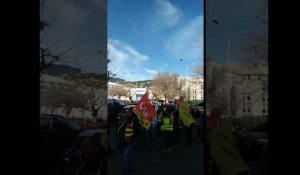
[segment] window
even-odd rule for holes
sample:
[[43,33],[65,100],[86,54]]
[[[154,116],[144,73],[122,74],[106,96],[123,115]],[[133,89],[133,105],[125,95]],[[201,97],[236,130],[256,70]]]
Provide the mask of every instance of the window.
[[250,108],[249,109],[248,107],[247,112],[250,113]]
[[247,96],[248,101],[252,100],[251,99],[250,96]]
[[248,80],[251,80],[251,76],[249,74],[247,77]]
[[265,101],[265,97],[262,97],[262,101]]
[[246,113],[246,109],[244,107],[243,109],[243,113]]
[[262,109],[262,113],[265,114],[266,113],[266,109]]

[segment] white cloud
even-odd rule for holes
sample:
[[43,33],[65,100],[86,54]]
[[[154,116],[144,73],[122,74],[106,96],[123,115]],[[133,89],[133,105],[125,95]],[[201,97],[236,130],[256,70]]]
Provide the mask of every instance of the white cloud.
[[150,35],[146,34],[148,33],[144,31],[141,32],[132,21],[130,25],[131,27],[133,32],[137,35],[143,39],[153,39]]
[[144,70],[148,73],[152,75],[155,75],[159,72],[157,71],[152,69],[144,68]]
[[172,34],[167,40],[165,44],[166,47],[169,52],[173,54],[176,59],[183,58],[181,59],[189,60],[196,59],[200,57],[202,60],[203,54],[203,17],[201,16],[197,16],[192,20],[184,27],[181,28]]
[[142,68],[142,64],[150,58],[148,56],[141,53],[135,49],[135,48],[128,44],[122,41],[113,39],[109,39],[108,44],[108,50],[109,58],[111,61],[108,65],[108,70],[112,72],[118,74],[115,76],[128,80],[132,80],[149,79],[149,76],[145,75],[142,75],[146,72]]
[[126,61],[128,57],[128,55],[120,50],[117,49],[114,45],[110,44],[109,45],[109,58],[117,61]]
[[124,48],[137,59],[143,60],[144,61],[148,60],[148,57],[147,56],[142,54],[138,52],[133,48],[129,45],[125,45]]
[[176,25],[182,17],[183,16],[183,12],[173,4],[167,0],[156,0],[157,6],[158,4],[157,12],[158,16],[158,20],[168,27],[172,27]]

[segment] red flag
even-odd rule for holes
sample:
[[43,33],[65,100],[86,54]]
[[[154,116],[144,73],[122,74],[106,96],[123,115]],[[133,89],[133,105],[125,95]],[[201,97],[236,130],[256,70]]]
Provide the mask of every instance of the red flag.
[[179,100],[177,101],[177,105],[181,105],[182,104],[184,100],[184,96],[180,96]]
[[142,124],[143,123],[148,123],[144,125],[147,129],[149,126],[148,126],[152,121],[152,120],[157,114],[150,101],[148,97],[148,93],[145,93],[138,103],[136,104],[135,109],[134,111],[136,112]]
[[217,128],[221,120],[221,111],[219,109],[215,108],[214,107],[211,111],[211,113],[208,117],[207,119],[207,123],[206,127],[209,129]]

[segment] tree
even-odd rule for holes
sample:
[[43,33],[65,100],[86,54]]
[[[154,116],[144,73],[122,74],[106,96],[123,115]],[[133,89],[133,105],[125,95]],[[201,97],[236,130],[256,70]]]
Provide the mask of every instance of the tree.
[[227,99],[226,101],[227,96],[226,91],[225,92],[226,88],[224,85],[226,85],[224,74],[226,71],[225,67],[221,65],[218,65],[212,61],[214,59],[208,58],[206,64],[206,74],[207,72],[206,79],[206,93],[205,91],[206,97],[206,105],[207,109],[218,108],[222,110],[225,110],[227,105]]
[[161,89],[162,92],[165,98],[165,99],[169,97],[174,97],[175,95],[179,95],[181,92],[181,86],[179,82],[179,75],[177,74],[171,74],[167,72],[163,72],[165,73],[160,73],[156,74],[156,75],[153,81],[153,85],[154,85],[160,89]]
[[251,60],[250,64],[251,63],[254,64],[263,60],[265,64],[268,64],[268,0],[264,0],[260,1],[257,1],[257,8],[258,6],[257,11],[255,17],[258,21],[259,28],[248,33],[247,41],[243,43],[242,47],[242,51],[244,60]]
[[112,57],[110,53],[110,49],[112,48],[112,44],[109,42],[108,41],[107,50],[107,67],[108,65],[107,74],[107,79],[109,80],[117,76],[117,74],[118,74],[122,71],[118,70],[118,68],[116,67],[112,67],[111,63],[113,62],[115,58]]
[[101,99],[101,98],[98,93],[98,89],[94,88],[90,88],[92,89],[86,94],[85,95],[86,100],[85,109],[90,110],[88,111],[92,111],[92,115],[95,119],[97,117],[97,113],[98,111],[102,106],[107,104],[105,100],[107,99]]
[[203,68],[203,64],[197,64],[199,65],[194,65],[196,66],[192,67],[192,72],[198,77],[203,77],[204,69]]
[[113,86],[111,87],[109,87],[108,90],[108,95],[111,96],[118,96],[120,98],[122,96],[127,96],[127,95],[129,92],[129,90],[127,90],[121,87],[117,87]]
[[261,61],[264,61],[265,64],[268,64],[268,38],[267,31],[265,30],[258,30],[256,31],[251,32],[253,33],[249,33],[248,37],[245,43],[243,43],[242,48],[242,56],[244,59],[245,60],[250,60],[250,64],[254,64]]
[[[59,62],[63,60],[66,56],[66,54],[75,48],[75,42],[71,43],[68,48],[64,48],[62,49],[61,43],[64,39],[65,37],[63,36],[58,39],[54,39],[52,40],[52,36],[50,37],[46,37],[47,29],[52,28],[54,23],[56,20],[56,16],[55,16],[59,9],[56,9],[52,14],[45,16],[44,12],[45,10],[46,4],[46,0],[40,0],[40,20],[39,18],[40,24],[40,56],[39,54],[40,60],[40,71],[41,71],[57,62]],[[50,41],[51,38],[52,41]]]
[[[196,65],[192,67],[192,71],[196,76],[197,77],[203,77],[204,72],[203,63],[204,65],[203,59],[203,55],[201,60],[200,56],[199,55],[199,64],[196,64]],[[200,54],[203,54],[203,46],[202,42],[198,42],[197,45],[197,46],[200,50]]]

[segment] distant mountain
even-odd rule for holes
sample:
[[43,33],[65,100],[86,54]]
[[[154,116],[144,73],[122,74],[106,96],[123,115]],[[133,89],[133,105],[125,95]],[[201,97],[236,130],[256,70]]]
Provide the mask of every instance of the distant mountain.
[[[153,81],[151,80],[145,80],[141,81],[137,81],[137,83],[151,83]],[[133,83],[135,83],[134,81]]]
[[82,71],[81,69],[72,67],[73,66],[63,65],[53,64],[55,65],[52,65],[46,68],[40,73],[45,74],[56,76],[59,76],[60,77],[65,74],[74,74],[81,73]]
[[125,82],[125,80],[120,78],[112,78],[108,81],[113,82],[115,83],[116,82]]
[[73,67],[68,65],[64,65],[54,64],[44,69],[41,73],[44,74],[61,77],[63,77],[64,74],[73,75],[78,74],[78,76],[86,77],[87,78],[92,76],[100,78],[103,80],[105,80],[107,78],[107,74],[106,73],[100,74],[93,73],[87,72],[85,72],[78,68]]

